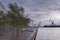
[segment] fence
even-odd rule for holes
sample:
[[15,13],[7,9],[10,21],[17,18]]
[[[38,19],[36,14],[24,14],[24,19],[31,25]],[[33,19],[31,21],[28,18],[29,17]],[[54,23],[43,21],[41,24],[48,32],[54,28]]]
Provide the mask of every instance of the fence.
[[[2,33],[2,37],[0,39],[3,40],[17,40],[16,37],[16,33],[17,35],[16,29],[13,30],[12,28],[8,28],[0,27],[0,33]],[[34,40],[36,31],[24,30],[19,30],[19,36],[18,40]]]

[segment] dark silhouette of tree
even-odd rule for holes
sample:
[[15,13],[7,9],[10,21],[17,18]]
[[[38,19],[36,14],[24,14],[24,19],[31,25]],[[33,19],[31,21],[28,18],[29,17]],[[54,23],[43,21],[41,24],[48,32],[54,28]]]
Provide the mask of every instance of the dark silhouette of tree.
[[[6,15],[4,14],[4,12],[0,10],[0,27],[4,26],[4,27],[11,28],[13,29],[13,34],[14,34],[14,29],[16,29],[16,32],[17,32],[17,38],[19,37],[19,31],[20,29],[23,30],[24,28],[27,28],[29,26],[29,23],[30,23],[30,18],[24,16],[24,8],[22,7],[20,7],[15,3],[14,4],[11,3],[9,4],[9,9]],[[18,40],[18,39],[17,39]]]
[[0,11],[0,31],[2,26],[3,28],[5,24],[4,18],[5,18],[3,11]]
[[9,10],[7,15],[6,26],[8,26],[12,28],[16,28],[17,32],[17,37],[19,37],[19,29],[22,29],[28,27],[29,22],[30,24],[30,19],[29,18],[24,16],[24,8],[23,7],[19,7],[15,2],[14,4],[10,3],[9,5],[9,9],[11,10]]

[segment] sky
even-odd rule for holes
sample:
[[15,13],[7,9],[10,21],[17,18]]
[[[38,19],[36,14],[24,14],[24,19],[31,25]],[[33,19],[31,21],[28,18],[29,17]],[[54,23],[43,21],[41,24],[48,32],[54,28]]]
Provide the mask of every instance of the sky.
[[12,2],[12,3],[15,2],[19,5],[25,8],[25,12],[28,16],[29,14],[29,17],[35,21],[35,23],[43,22],[41,23],[44,24],[51,24],[50,21],[54,21],[55,23],[60,24],[60,0],[0,0],[7,9],[9,3]]

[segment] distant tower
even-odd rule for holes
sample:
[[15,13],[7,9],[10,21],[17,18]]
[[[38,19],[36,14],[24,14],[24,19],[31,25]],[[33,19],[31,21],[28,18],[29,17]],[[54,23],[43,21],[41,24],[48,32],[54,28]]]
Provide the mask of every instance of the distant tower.
[[52,25],[54,25],[54,22],[52,20]]
[[53,26],[54,24],[54,20],[53,22],[50,18],[50,22],[52,23]]

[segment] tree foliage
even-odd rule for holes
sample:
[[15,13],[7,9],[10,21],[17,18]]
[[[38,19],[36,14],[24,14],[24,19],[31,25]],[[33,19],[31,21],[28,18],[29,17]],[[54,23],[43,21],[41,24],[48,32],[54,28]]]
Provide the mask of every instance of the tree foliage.
[[30,19],[25,17],[24,17],[23,13],[24,15],[24,8],[23,7],[19,7],[16,3],[12,4],[13,3],[9,4],[9,7],[10,11],[8,11],[6,23],[7,25],[12,27],[19,28],[23,28],[27,27],[30,21]]
[[30,22],[30,19],[24,16],[24,8],[23,7],[19,7],[15,2],[14,4],[10,3],[9,5],[9,9],[6,15],[5,15],[3,11],[0,11],[0,26],[3,25],[6,27],[15,28],[26,28]]
[[3,11],[0,11],[0,27],[4,25],[5,25],[5,20],[4,22],[5,16],[4,14]]

